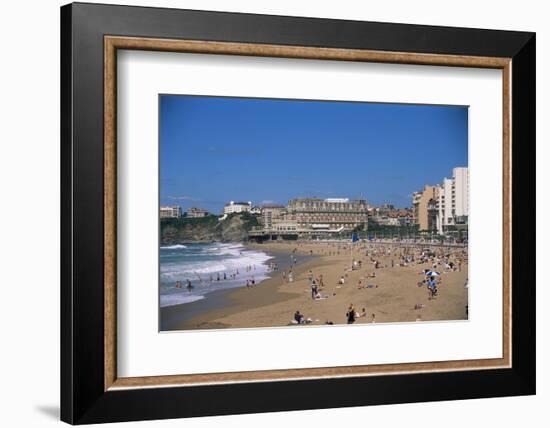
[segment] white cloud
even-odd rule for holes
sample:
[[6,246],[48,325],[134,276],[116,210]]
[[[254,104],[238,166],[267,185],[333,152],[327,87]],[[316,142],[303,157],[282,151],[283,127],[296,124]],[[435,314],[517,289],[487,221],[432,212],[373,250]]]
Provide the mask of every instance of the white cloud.
[[181,196],[167,196],[167,199],[179,201],[196,201],[198,200],[190,196],[183,195]]

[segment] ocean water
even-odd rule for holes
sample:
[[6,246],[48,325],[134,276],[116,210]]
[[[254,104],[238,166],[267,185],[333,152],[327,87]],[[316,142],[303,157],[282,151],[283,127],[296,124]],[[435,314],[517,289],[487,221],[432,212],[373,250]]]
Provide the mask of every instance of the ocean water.
[[[195,244],[160,246],[160,306],[163,307],[192,302],[207,297],[208,293],[217,290],[245,286],[247,280],[254,279],[257,284],[268,277],[269,269],[269,262],[273,257],[261,251],[250,250],[238,243],[211,243],[207,244]],[[186,286],[188,278],[194,287],[189,291]],[[182,288],[176,288],[176,281],[180,281]]]

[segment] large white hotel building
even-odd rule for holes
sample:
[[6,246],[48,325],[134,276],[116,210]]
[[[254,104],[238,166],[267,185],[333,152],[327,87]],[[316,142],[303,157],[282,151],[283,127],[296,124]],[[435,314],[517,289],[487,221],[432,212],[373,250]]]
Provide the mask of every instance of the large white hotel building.
[[288,201],[286,219],[296,221],[300,227],[305,228],[333,230],[339,229],[346,230],[352,230],[359,226],[366,228],[368,224],[368,205],[366,200],[362,199],[351,200],[348,198],[329,198],[325,199],[317,198],[299,198]]

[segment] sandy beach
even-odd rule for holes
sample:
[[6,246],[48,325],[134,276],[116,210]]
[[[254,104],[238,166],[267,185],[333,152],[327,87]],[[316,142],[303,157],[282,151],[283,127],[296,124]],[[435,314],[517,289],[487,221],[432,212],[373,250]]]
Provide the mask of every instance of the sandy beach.
[[[312,322],[305,325],[346,324],[348,308],[352,303],[357,316],[355,324],[367,323],[431,321],[438,320],[467,320],[468,288],[464,286],[467,281],[468,263],[465,249],[423,245],[412,248],[408,244],[356,243],[352,251],[350,243],[318,242],[294,242],[290,241],[246,245],[252,249],[277,253],[279,269],[272,272],[270,278],[252,287],[242,287],[224,291],[210,301],[219,304],[207,306],[204,302],[194,302],[161,309],[161,317],[174,319],[168,330],[178,330],[223,328],[280,327],[291,325],[296,311]],[[431,299],[426,285],[418,285],[425,277],[422,271],[433,269],[440,272],[437,297]],[[310,256],[305,260],[293,265],[293,281],[288,283],[288,269],[292,264],[291,255]],[[312,299],[310,277],[323,284],[319,291],[320,298]],[[428,250],[433,253],[426,262],[420,263],[421,250]],[[178,315],[186,312],[192,316],[181,317],[177,322]],[[356,269],[351,270],[352,260],[356,261]],[[454,268],[450,269],[445,262],[451,262]],[[339,284],[340,278],[344,276],[344,284]]]

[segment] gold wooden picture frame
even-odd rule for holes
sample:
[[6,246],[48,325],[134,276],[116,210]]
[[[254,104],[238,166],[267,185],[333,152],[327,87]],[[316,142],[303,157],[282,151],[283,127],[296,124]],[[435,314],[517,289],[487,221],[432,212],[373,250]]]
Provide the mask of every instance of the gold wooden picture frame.
[[[510,228],[511,210],[511,167],[510,160],[511,138],[510,129],[511,117],[510,100],[511,58],[406,53],[402,52],[383,52],[360,50],[236,43],[106,36],[104,40],[105,52],[104,70],[105,78],[105,223],[105,391],[114,388],[131,388],[276,380],[290,380],[294,379],[416,373],[459,370],[509,368],[511,363],[511,232]],[[116,75],[117,54],[118,49],[222,55],[244,55],[249,56],[404,64],[491,68],[502,70],[503,109],[502,113],[503,179],[503,316],[502,326],[503,340],[502,358],[453,361],[439,361],[420,363],[390,364],[300,369],[273,370],[183,375],[118,378],[116,373],[116,171]]]

